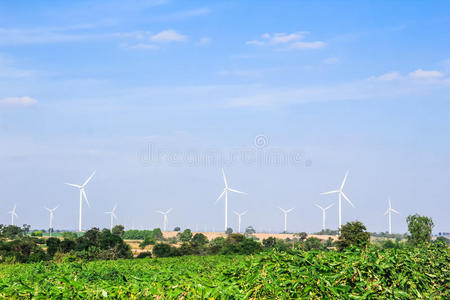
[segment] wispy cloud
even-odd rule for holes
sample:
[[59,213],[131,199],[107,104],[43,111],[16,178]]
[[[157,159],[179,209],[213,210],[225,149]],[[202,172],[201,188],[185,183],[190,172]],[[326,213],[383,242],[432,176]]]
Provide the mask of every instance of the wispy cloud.
[[179,33],[176,31],[171,29],[169,30],[165,30],[158,33],[150,37],[150,40],[156,42],[183,42],[187,40],[187,36]]
[[373,81],[390,81],[399,80],[425,84],[443,84],[445,85],[450,83],[450,78],[446,78],[445,74],[443,72],[436,70],[424,70],[420,68],[405,75],[403,75],[396,71],[389,72],[378,76],[373,76],[368,78],[368,80]]
[[334,57],[329,57],[327,58],[322,60],[322,64],[331,65],[338,64],[340,60],[338,59],[340,58]]
[[402,77],[399,72],[393,71],[394,72],[389,72],[381,75],[379,76],[373,76],[369,78],[369,80],[382,81],[390,81],[395,80],[403,78]]
[[435,79],[444,77],[444,75],[442,72],[434,70],[427,70],[419,69],[415,71],[408,74],[409,77],[415,79]]
[[22,96],[24,97],[11,97],[0,99],[0,107],[11,107],[16,108],[25,107],[29,107],[34,105],[38,102],[36,99],[26,96]]
[[308,34],[308,32],[299,31],[301,32],[287,33],[276,33],[272,34],[266,33],[261,35],[261,39],[257,40],[251,40],[246,42],[247,45],[264,46],[264,45],[275,46],[282,46],[286,47],[290,49],[319,49],[327,46],[326,42],[320,41],[304,41],[304,39]]

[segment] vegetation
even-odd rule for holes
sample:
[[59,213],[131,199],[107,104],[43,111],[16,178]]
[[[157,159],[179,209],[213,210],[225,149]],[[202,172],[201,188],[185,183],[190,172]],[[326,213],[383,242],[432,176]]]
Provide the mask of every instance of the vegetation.
[[407,216],[408,231],[411,233],[408,237],[409,242],[413,244],[413,245],[417,245],[430,242],[431,240],[431,235],[434,224],[431,218],[425,216],[421,216],[417,214],[413,215]]
[[360,221],[353,221],[355,222],[350,222],[346,224],[341,227],[341,231],[337,241],[336,242],[336,246],[338,250],[342,251],[347,248],[351,246],[361,247],[365,247],[369,243],[370,239],[370,233],[366,232],[366,228]]
[[365,249],[353,249],[347,252],[327,251],[311,251],[295,250],[288,252],[273,250],[251,256],[235,255],[199,257],[193,256],[166,258],[106,261],[53,263],[49,262],[10,265],[6,264],[0,265],[0,298],[58,298],[63,299],[78,298],[133,298],[182,299],[203,298],[242,299],[246,298],[259,299],[295,299],[299,298],[350,299],[368,298],[415,299],[419,298],[436,299],[448,299],[450,295],[448,276],[450,257],[448,248],[429,244],[419,248],[389,249],[380,249],[370,246]]

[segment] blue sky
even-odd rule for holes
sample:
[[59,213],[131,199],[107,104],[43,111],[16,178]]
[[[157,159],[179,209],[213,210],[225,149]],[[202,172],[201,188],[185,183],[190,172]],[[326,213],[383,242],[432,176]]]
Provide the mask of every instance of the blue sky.
[[[232,186],[248,192],[248,196],[230,195],[230,226],[236,227],[237,219],[231,212],[249,209],[242,226],[252,225],[258,230],[282,230],[283,216],[276,206],[297,208],[289,217],[288,226],[291,231],[319,231],[322,213],[313,204],[326,205],[337,201],[334,196],[319,196],[321,192],[337,187],[346,171],[350,171],[346,192],[357,208],[343,205],[343,221],[362,220],[370,231],[386,231],[387,219],[383,216],[389,195],[401,216],[393,216],[393,231],[406,232],[405,218],[408,214],[417,213],[433,217],[436,232],[448,231],[450,146],[449,142],[450,88],[450,3],[436,0],[432,5],[419,1],[402,2],[380,1],[154,1],[37,1],[30,2],[0,1],[0,189],[0,222],[9,223],[8,211],[17,203],[18,222],[31,224],[35,228],[46,228],[49,215],[42,207],[60,204],[54,219],[55,228],[76,228],[78,212],[77,192],[65,186],[64,182],[82,183],[94,169],[98,172],[86,190],[92,207],[85,209],[84,227],[108,225],[108,219],[104,212],[117,203],[119,222],[128,226],[159,227],[163,219],[153,211],[175,207],[169,218],[169,228],[177,225],[211,229],[223,228],[223,202],[213,204],[223,187],[220,169],[224,167]],[[334,205],[327,218],[330,227],[337,227],[337,209]],[[257,161],[257,157],[268,156],[285,160]],[[161,155],[149,161],[148,149]],[[254,144],[257,136],[262,136],[263,147]]]

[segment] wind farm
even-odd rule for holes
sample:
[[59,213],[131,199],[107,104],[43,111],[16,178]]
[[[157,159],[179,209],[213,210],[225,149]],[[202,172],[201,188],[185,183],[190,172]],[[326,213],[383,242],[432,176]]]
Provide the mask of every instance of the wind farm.
[[450,121],[450,1],[239,1],[121,0],[50,1],[0,1],[0,249],[0,299],[450,299],[449,277],[450,263]]

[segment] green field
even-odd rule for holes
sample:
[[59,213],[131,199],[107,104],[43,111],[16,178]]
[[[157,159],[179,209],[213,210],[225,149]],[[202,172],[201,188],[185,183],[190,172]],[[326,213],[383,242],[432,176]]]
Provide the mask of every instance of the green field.
[[154,295],[170,298],[256,298],[284,299],[289,298],[348,298],[353,299],[376,298],[394,298],[411,299],[422,298],[449,299],[450,250],[444,247],[431,246],[427,248],[403,249],[387,249],[383,250],[372,248],[350,252],[321,251],[267,252],[252,256],[190,256],[170,258],[82,262],[67,262],[63,263],[45,262],[30,264],[0,265],[0,297],[47,298],[101,298],[105,297],[120,298],[149,298]]

